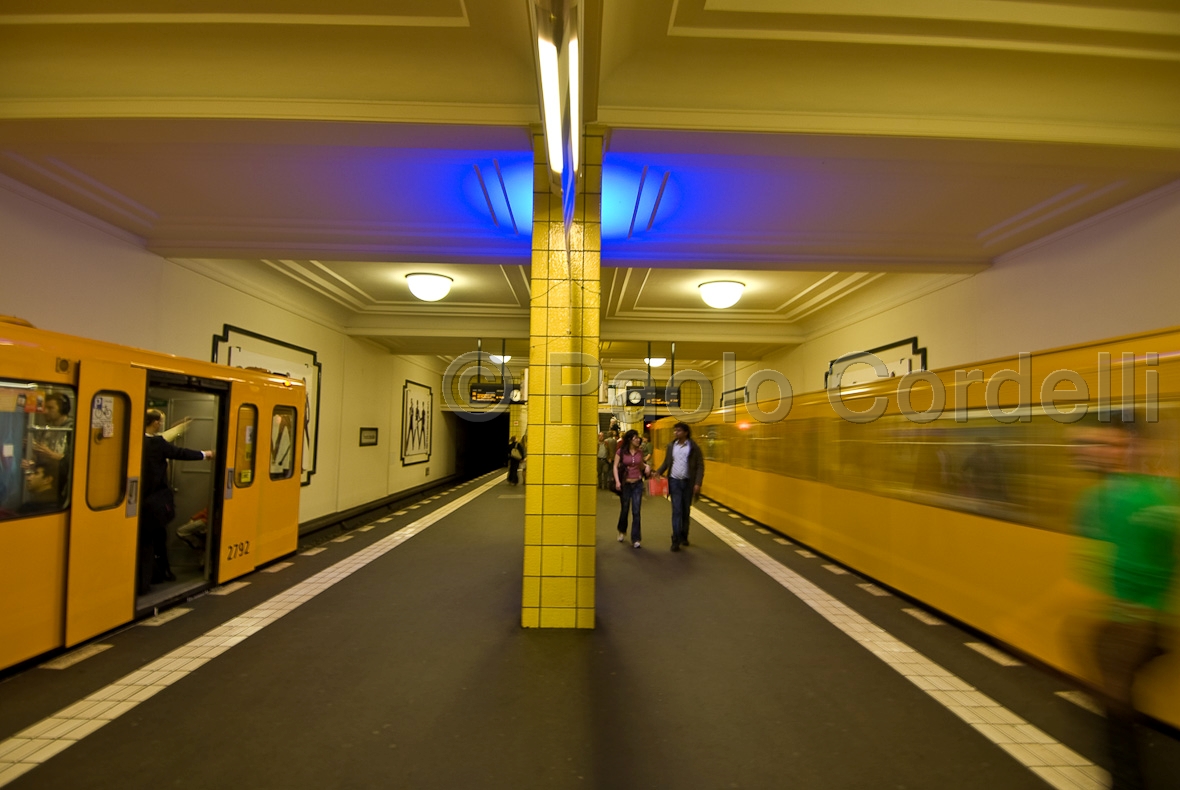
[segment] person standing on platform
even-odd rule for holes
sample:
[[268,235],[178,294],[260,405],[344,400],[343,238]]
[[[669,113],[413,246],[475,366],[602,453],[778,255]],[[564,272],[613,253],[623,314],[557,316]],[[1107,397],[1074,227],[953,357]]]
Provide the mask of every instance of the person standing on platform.
[[1089,579],[1105,597],[1105,611],[1091,647],[1099,670],[1106,711],[1106,739],[1111,768],[1113,790],[1140,790],[1145,787],[1135,720],[1133,690],[1137,676],[1150,663],[1164,653],[1174,627],[1173,614],[1167,611],[1173,592],[1180,523],[1180,493],[1173,479],[1134,470],[1143,446],[1132,422],[1084,429],[1074,442],[1075,466],[1104,475],[1101,481],[1082,493],[1075,519],[1079,533],[1105,550],[1099,560],[1090,564]]
[[607,462],[607,470],[604,487],[610,489],[617,491],[612,485],[614,463],[618,447],[617,434],[612,430],[608,430],[605,435],[603,443]]
[[605,433],[600,431],[597,438],[597,456],[598,478],[598,489],[608,489],[608,478],[611,473],[611,458],[608,456],[605,443]]
[[156,409],[148,409],[145,418],[145,433],[142,462],[141,485],[142,492],[139,519],[138,594],[146,594],[151,584],[174,580],[167,556],[167,526],[175,517],[175,507],[172,489],[168,479],[168,460],[201,460],[214,458],[214,450],[196,450],[175,446],[160,433],[163,426],[163,413]]
[[631,538],[634,548],[641,549],[641,511],[645,481],[651,472],[651,467],[645,462],[641,449],[640,437],[637,431],[630,430],[625,433],[617,451],[613,465],[613,475],[620,497],[620,513],[617,527],[619,543],[626,541],[627,519],[628,508],[631,510]]
[[519,467],[525,456],[524,448],[514,435],[510,437],[508,449],[508,465],[509,469],[507,479],[508,484],[516,486],[519,482]]
[[691,506],[694,499],[700,493],[704,472],[704,457],[699,445],[692,440],[690,425],[678,421],[673,428],[673,441],[668,444],[663,462],[657,471],[657,475],[669,474],[669,494],[672,505],[672,551],[679,551],[682,546],[689,546],[689,530]]

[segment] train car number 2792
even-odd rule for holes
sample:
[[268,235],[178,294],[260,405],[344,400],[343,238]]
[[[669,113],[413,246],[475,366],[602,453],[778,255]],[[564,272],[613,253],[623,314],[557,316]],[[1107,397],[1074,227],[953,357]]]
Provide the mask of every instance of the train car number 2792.
[[247,555],[250,549],[250,541],[246,541],[238,543],[229,544],[227,551],[227,561],[231,561]]

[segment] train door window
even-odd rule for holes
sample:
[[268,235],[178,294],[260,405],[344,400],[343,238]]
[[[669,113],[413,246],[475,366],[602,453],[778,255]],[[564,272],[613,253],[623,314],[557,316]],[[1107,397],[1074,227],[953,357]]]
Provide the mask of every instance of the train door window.
[[116,507],[122,503],[126,487],[127,465],[130,431],[130,404],[128,396],[123,392],[101,391],[95,394],[91,403],[91,426],[86,440],[89,446],[89,458],[87,474],[87,504],[93,510],[102,510]]
[[68,482],[74,439],[74,422],[72,407],[76,401],[73,388],[26,381],[0,380],[0,520],[60,511],[67,507],[70,488]]
[[292,477],[294,472],[296,411],[293,407],[285,406],[279,406],[274,409],[272,417],[270,459],[270,475],[272,479],[286,479]]
[[253,482],[256,451],[257,427],[257,407],[251,404],[242,404],[238,411],[238,424],[235,451],[235,486],[242,488],[249,487]]

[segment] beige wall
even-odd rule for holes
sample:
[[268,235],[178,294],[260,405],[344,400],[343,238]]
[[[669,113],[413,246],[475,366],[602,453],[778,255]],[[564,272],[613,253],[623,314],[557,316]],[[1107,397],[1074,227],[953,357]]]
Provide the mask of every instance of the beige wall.
[[[838,329],[813,336],[793,350],[754,362],[738,362],[736,385],[743,386],[752,372],[765,368],[778,369],[788,376],[796,394],[822,389],[829,362],[845,353],[874,348],[915,336],[928,352],[928,368],[954,367],[1005,356],[1166,327],[1180,324],[1180,181],[1150,195],[998,259],[990,269],[909,302]],[[721,393],[721,380],[715,380],[716,398]],[[771,397],[771,387],[763,388],[763,397]]]
[[[41,328],[204,360],[210,359],[213,338],[228,324],[315,351],[322,367],[316,475],[302,490],[300,520],[305,521],[353,507],[455,472],[451,422],[434,413],[434,451],[430,463],[402,468],[399,451],[402,382],[409,378],[439,389],[442,369],[428,358],[397,357],[326,324],[296,314],[145,251],[138,242],[0,176],[0,314],[19,315]],[[360,426],[379,427],[380,444],[374,448],[358,447]]]

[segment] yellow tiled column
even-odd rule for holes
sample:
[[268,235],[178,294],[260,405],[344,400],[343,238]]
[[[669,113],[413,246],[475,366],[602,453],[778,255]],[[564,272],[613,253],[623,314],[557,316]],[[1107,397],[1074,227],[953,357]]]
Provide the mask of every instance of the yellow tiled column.
[[534,199],[528,419],[528,469],[526,479],[524,572],[521,626],[547,628],[593,628],[595,623],[595,526],[597,489],[598,349],[600,293],[600,250],[601,136],[586,135],[582,194],[578,197],[568,256],[565,247],[561,200],[549,187],[543,135],[534,137],[536,167]]

